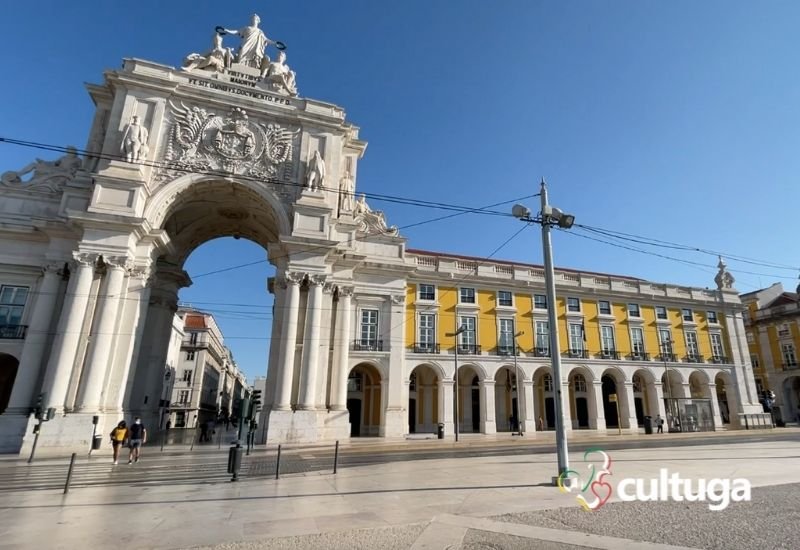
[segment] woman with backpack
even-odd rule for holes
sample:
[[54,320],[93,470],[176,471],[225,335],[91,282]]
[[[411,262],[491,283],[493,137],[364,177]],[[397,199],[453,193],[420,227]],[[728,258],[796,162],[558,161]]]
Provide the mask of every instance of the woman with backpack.
[[125,421],[120,421],[116,427],[112,431],[110,435],[113,449],[113,463],[115,466],[118,462],[118,458],[119,450],[127,438],[128,434],[127,426]]

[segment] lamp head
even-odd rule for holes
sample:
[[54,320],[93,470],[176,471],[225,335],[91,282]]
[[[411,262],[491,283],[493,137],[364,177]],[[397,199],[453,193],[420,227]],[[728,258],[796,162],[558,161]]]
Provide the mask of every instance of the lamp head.
[[531,212],[529,208],[523,205],[519,204],[515,204],[512,208],[512,215],[517,218],[522,219],[530,218]]

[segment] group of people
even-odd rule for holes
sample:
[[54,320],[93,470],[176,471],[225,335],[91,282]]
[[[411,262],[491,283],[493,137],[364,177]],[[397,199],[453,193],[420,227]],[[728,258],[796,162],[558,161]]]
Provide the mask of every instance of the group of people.
[[118,464],[119,449],[126,445],[129,449],[129,457],[128,464],[139,461],[141,448],[146,442],[147,436],[147,432],[140,418],[136,417],[133,424],[129,426],[124,420],[119,422],[117,426],[110,433],[111,442],[113,449],[113,465]]

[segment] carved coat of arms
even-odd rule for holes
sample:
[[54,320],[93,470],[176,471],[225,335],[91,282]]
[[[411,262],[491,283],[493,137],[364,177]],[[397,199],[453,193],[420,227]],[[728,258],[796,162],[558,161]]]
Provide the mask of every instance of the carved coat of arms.
[[233,108],[227,116],[221,116],[200,107],[188,107],[181,102],[179,106],[171,103],[173,123],[168,139],[166,161],[177,170],[205,171],[216,170],[266,179],[290,179],[293,144],[298,131],[292,131],[273,123],[267,124],[253,121],[242,108]]

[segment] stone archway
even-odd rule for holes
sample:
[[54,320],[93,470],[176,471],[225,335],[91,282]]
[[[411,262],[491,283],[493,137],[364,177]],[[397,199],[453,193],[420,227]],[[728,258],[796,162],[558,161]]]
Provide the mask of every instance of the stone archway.
[[569,384],[570,412],[573,429],[598,429],[598,412],[594,388],[592,372],[587,367],[576,367],[570,370],[568,377]]
[[485,415],[486,407],[484,396],[484,383],[483,372],[476,365],[459,365],[457,380],[458,384],[457,398],[458,402],[458,420],[460,433],[485,433],[486,425]]
[[535,399],[536,405],[536,422],[537,430],[555,430],[555,413],[554,382],[551,367],[540,367],[533,373],[534,386],[536,395]]
[[350,437],[376,436],[380,435],[381,419],[383,409],[381,377],[379,370],[369,363],[360,363],[350,370],[347,379],[347,409],[349,417],[350,431]]
[[795,422],[800,424],[800,376],[791,376],[784,379],[781,385],[782,401],[782,410],[781,408],[782,419],[786,422]]
[[739,419],[738,415],[739,407],[736,390],[731,376],[728,372],[722,371],[716,374],[714,379],[716,390],[716,397],[722,424],[729,424],[733,426],[739,426]]
[[519,384],[518,375],[513,365],[504,365],[495,373],[494,384],[495,424],[498,432],[519,432],[520,421],[524,416],[524,403],[523,386]]
[[19,365],[19,361],[14,356],[4,353],[0,353],[0,415],[4,412],[8,406],[14,384],[16,378]]
[[408,433],[436,433],[438,424],[444,417],[441,410],[442,402],[440,398],[442,375],[437,369],[428,364],[421,364],[414,368],[409,377],[408,428]]
[[663,401],[659,399],[661,387],[659,382],[657,386],[656,377],[650,369],[640,369],[635,371],[632,377],[632,386],[637,423],[641,425],[644,421],[644,416],[650,416],[653,420],[653,426],[655,429],[655,420],[658,415],[664,415]]

